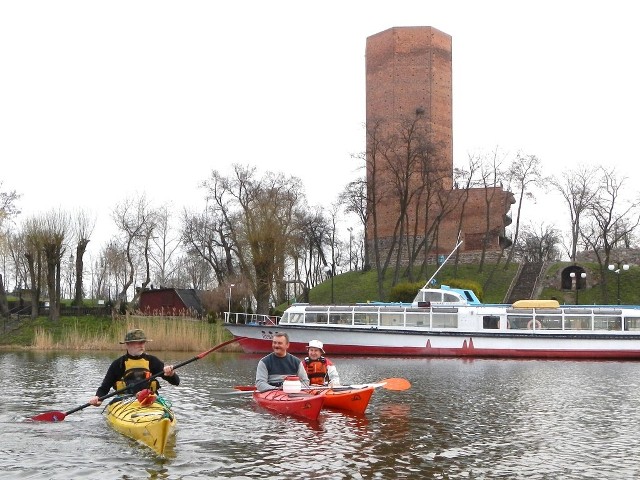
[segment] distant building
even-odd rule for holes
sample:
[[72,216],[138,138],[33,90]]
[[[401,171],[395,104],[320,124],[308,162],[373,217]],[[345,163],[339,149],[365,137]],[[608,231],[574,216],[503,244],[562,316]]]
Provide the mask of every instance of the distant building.
[[187,316],[200,317],[204,315],[205,311],[200,298],[196,290],[190,289],[158,288],[160,289],[147,289],[142,292],[140,298],[140,310],[144,315],[163,316]]
[[[413,223],[404,238],[411,237],[420,241],[426,229],[436,216],[441,216],[432,255],[450,252],[456,243],[459,228],[464,242],[460,250],[464,261],[475,261],[485,241],[489,257],[512,244],[505,236],[505,227],[512,222],[507,214],[515,200],[512,193],[504,190],[501,185],[489,188],[457,189],[453,182],[452,81],[452,49],[450,36],[432,27],[394,27],[366,38],[366,111],[367,133],[378,127],[377,138],[388,138],[402,130],[408,121],[418,119],[432,149],[427,168],[424,163],[413,163],[407,179],[407,191],[414,191],[416,186],[425,183],[425,168],[430,169],[430,189],[448,192],[448,205],[444,210],[436,194],[428,199],[425,193],[412,199],[409,205],[407,216]],[[386,199],[377,205],[377,239],[383,251],[388,251],[396,224],[400,215],[400,198],[388,193],[389,186],[397,181],[398,172],[388,165],[388,157],[382,162],[373,159],[376,146],[369,133],[367,139],[367,180],[370,198],[374,188],[387,188]],[[367,236],[370,246],[375,234],[371,218],[367,226]],[[394,145],[401,151],[403,138]],[[402,256],[407,263],[407,251],[403,251]],[[372,163],[376,163],[376,172],[372,171]],[[462,211],[463,201],[468,194],[466,203]]]

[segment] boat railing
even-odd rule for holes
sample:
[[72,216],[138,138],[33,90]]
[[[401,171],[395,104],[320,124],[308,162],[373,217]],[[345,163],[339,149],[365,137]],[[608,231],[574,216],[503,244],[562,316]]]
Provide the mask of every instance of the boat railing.
[[283,324],[298,325],[325,325],[342,327],[375,328],[385,329],[402,328],[425,330],[434,329],[466,329],[479,331],[488,330],[515,330],[548,332],[559,331],[586,331],[609,332],[636,331],[640,330],[640,310],[599,307],[542,308],[515,308],[507,306],[494,306],[488,309],[469,306],[447,305],[431,305],[427,307],[414,307],[395,305],[368,305],[364,306],[304,306],[288,309],[282,320]]
[[280,322],[280,317],[261,314],[252,314],[240,312],[224,312],[225,323],[256,325],[276,325]]

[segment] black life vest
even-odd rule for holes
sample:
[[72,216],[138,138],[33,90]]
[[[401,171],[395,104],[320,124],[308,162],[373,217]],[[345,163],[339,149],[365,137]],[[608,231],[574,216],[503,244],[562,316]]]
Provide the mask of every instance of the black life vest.
[[117,390],[127,388],[127,393],[134,394],[144,389],[149,389],[155,393],[158,389],[158,381],[154,379],[146,383],[142,380],[149,379],[152,375],[148,359],[141,357],[137,358],[127,357],[123,363],[123,367],[124,373],[122,378],[115,383],[114,388]]
[[309,378],[310,385],[324,385],[326,381],[327,377],[327,363],[325,358],[322,356],[317,359],[318,360],[313,360],[308,357],[304,358],[304,363],[305,369]]

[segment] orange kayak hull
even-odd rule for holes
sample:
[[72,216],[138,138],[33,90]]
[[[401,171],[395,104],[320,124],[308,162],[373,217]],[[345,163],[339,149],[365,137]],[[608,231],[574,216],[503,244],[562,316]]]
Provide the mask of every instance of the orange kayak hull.
[[256,403],[262,407],[285,415],[289,415],[310,420],[317,420],[325,400],[326,395],[324,391],[319,395],[304,393],[289,394],[279,390],[271,390],[263,392],[253,392],[253,398]]
[[[327,390],[325,396],[323,407],[333,409],[359,414],[364,414],[375,388],[371,386],[363,388],[343,390]],[[322,391],[314,391],[319,393]]]

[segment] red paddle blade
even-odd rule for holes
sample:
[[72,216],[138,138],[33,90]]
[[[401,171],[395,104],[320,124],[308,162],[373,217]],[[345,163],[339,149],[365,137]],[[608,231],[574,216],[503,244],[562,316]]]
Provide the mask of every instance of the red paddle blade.
[[411,387],[411,383],[407,379],[401,378],[388,378],[381,381],[380,383],[383,383],[382,388],[390,390],[399,391],[403,391],[408,389]]
[[55,422],[63,421],[67,415],[63,412],[59,411],[48,411],[50,412],[45,412],[32,417],[31,418],[32,421]]
[[236,390],[245,391],[255,391],[256,389],[255,385],[238,385],[234,386],[235,391]]

